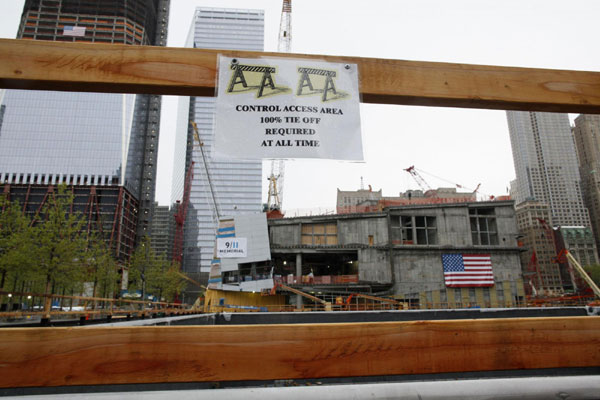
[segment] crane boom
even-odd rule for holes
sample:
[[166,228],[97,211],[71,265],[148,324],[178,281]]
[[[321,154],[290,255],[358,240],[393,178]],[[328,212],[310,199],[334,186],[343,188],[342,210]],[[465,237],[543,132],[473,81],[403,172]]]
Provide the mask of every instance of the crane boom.
[[596,296],[596,297],[600,298],[600,288],[596,284],[589,276],[583,268],[575,258],[568,250],[564,249],[563,251],[567,258],[570,263],[590,287]]
[[194,121],[190,121],[194,131],[194,138],[198,144],[200,149],[202,158],[203,164],[207,178],[208,184],[216,218],[216,222],[220,220],[220,215],[214,189],[209,170],[205,152],[204,151],[204,143],[200,139],[198,130],[197,125]]
[[418,173],[413,165],[405,169],[404,170],[410,174],[412,176],[419,186],[423,191],[424,192],[431,191],[432,189],[422,176]]

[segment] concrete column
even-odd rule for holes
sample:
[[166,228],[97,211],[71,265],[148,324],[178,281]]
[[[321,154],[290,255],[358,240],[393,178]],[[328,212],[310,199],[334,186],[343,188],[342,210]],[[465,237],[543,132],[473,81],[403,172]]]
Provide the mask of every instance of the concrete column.
[[480,287],[479,287],[475,289],[476,301],[478,305],[482,308],[485,308],[486,306],[484,299],[484,295],[483,291],[484,289]]
[[504,298],[505,306],[508,307],[513,307],[514,305],[512,299],[513,299],[511,285],[510,281],[504,281],[503,284]]
[[463,308],[468,307],[469,307],[470,303],[470,297],[469,290],[470,289],[462,287],[464,288],[461,288],[461,298],[462,306]]
[[497,294],[497,290],[495,286],[490,288],[490,303],[491,307],[496,308],[499,306],[498,301]]
[[446,289],[447,297],[448,308],[452,309],[456,307],[454,292],[454,289],[452,288],[448,288]]
[[521,297],[523,302],[525,302],[526,298],[526,296],[524,288],[524,284],[522,279],[518,279],[517,282],[517,295]]
[[257,278],[257,273],[256,271],[257,263],[252,263],[251,266],[251,272],[252,280],[256,280]]
[[[296,254],[296,282],[299,284],[303,283],[302,282],[302,255],[303,254],[300,253]],[[302,296],[298,295],[296,297],[296,307],[298,310],[302,309],[303,303],[303,301]]]
[[440,295],[440,291],[438,290],[433,290],[432,293],[432,298],[433,308],[436,309],[441,308],[440,304],[441,302]]
[[419,301],[420,309],[427,309],[427,297],[426,292],[420,292],[419,295]]

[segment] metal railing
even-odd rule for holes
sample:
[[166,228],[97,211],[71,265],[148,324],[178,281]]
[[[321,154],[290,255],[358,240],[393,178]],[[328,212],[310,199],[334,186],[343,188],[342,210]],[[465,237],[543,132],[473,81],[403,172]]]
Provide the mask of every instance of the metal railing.
[[77,318],[87,320],[92,319],[133,318],[138,317],[142,318],[150,316],[163,315],[178,315],[199,312],[191,309],[189,305],[178,303],[94,297],[51,294],[43,294],[27,292],[18,292],[0,291],[1,304],[3,309],[0,313],[0,320],[9,322],[21,320],[26,321],[40,319],[62,320],[72,318]]

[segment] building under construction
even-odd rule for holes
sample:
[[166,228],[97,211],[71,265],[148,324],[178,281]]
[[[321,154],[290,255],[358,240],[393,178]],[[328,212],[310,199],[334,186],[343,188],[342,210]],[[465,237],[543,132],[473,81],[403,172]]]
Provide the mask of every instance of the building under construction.
[[526,291],[533,296],[554,296],[561,295],[566,292],[580,292],[588,288],[578,273],[574,271],[567,260],[561,255],[567,249],[582,265],[592,265],[598,263],[597,254],[593,235],[590,228],[582,227],[563,227],[553,228],[550,207],[544,202],[531,200],[520,203],[516,207],[517,224],[520,234],[519,240],[524,250],[522,257]]
[[[407,302],[410,306],[446,308],[477,306],[482,307],[511,306],[524,303],[524,293],[520,255],[522,251],[517,242],[518,235],[513,201],[493,201],[450,204],[420,205],[389,207],[381,212],[304,217],[269,220],[273,278],[303,291],[334,295],[344,293],[358,292],[392,296]],[[488,281],[456,285],[448,279],[444,260],[449,255],[457,256],[481,255],[490,267],[492,276]],[[268,274],[267,270],[258,273]]]
[[[0,92],[0,191],[19,201],[27,213],[37,213],[59,184],[66,184],[76,197],[73,211],[80,211],[88,220],[88,227],[101,231],[120,259],[126,259],[133,249],[136,238],[149,233],[154,199],[161,97],[149,95],[8,90]],[[165,45],[169,0],[84,1],[80,0],[26,0],[18,33],[21,39],[137,45]]]
[[393,206],[416,205],[439,204],[464,203],[477,201],[476,193],[472,192],[459,192],[454,188],[439,188],[425,191],[421,190],[409,190],[396,196],[382,196],[382,190],[373,191],[369,185],[369,189],[362,189],[355,191],[345,191],[337,190],[336,213],[341,214],[381,211],[387,207]]
[[[70,211],[81,214],[86,220],[86,230],[100,233],[114,251],[119,259],[125,259],[133,250],[135,243],[135,232],[137,217],[138,202],[124,187],[115,186],[68,185],[68,191],[72,193],[74,200]],[[49,199],[57,194],[57,187],[52,185],[41,185],[5,184],[0,186],[9,200],[17,202],[22,208],[24,213],[32,218],[39,215],[42,211],[44,206]]]

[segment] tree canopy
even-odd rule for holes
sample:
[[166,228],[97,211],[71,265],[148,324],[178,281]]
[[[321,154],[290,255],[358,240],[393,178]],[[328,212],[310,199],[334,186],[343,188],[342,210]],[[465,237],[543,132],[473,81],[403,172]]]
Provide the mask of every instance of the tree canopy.
[[29,292],[49,294],[82,294],[98,297],[110,298],[118,295],[122,269],[129,269],[129,291],[141,290],[159,299],[172,300],[183,287],[183,279],[164,255],[156,255],[150,244],[149,238],[145,237],[138,245],[127,264],[118,263],[101,232],[90,230],[81,214],[72,212],[74,197],[64,184],[47,198],[39,213],[33,216],[25,214],[20,204],[0,194],[0,289],[19,292]]

